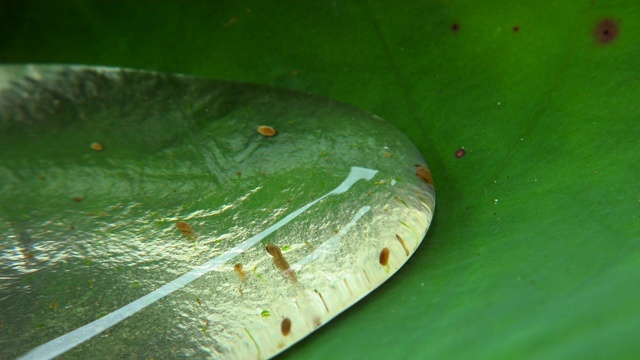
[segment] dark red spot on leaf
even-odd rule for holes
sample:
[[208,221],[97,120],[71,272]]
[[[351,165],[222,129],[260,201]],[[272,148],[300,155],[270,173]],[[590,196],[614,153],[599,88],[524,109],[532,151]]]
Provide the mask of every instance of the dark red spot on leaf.
[[606,44],[610,43],[616,39],[618,35],[619,31],[619,26],[617,21],[607,18],[598,23],[595,30],[595,36],[598,42],[602,44]]
[[459,31],[460,27],[460,25],[456,22],[457,23],[453,23],[451,27],[452,31],[455,32]]
[[514,26],[513,28],[513,32],[518,32],[520,31],[520,27],[518,26]]
[[463,148],[459,148],[461,149],[456,150],[455,155],[457,158],[461,158],[461,157],[465,156],[466,152],[467,151]]

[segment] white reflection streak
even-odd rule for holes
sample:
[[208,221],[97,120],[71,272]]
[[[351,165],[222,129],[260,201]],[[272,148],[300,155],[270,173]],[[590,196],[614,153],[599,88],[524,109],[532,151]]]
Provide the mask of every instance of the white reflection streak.
[[359,180],[371,180],[378,171],[359,167],[351,167],[350,172],[345,180],[337,187],[328,193],[298,209],[268,228],[250,238],[219,256],[208,261],[158,289],[101,318],[39,346],[18,359],[52,359],[97,335],[166,296],[215,269],[229,260],[237,256],[298,216],[320,201],[329,196],[344,193]]

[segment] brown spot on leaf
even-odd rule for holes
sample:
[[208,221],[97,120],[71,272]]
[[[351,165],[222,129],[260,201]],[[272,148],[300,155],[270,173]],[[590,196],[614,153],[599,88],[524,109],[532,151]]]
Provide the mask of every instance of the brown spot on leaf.
[[466,150],[463,148],[461,148],[457,150],[456,149],[455,155],[457,158],[461,158],[466,155]]
[[614,20],[609,18],[605,18],[598,23],[595,30],[595,36],[597,40],[600,44],[608,44],[615,40],[619,33],[619,27],[618,22]]
[[460,25],[456,22],[454,22],[451,27],[452,32],[458,32],[460,28]]

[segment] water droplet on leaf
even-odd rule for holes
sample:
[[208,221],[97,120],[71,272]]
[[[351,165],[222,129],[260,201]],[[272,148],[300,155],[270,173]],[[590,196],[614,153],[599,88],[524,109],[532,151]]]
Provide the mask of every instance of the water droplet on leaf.
[[[43,331],[17,330],[6,352],[48,359],[72,350],[75,357],[90,358],[106,353],[115,358],[168,358],[179,352],[214,358],[253,358],[274,356],[326,323],[391,277],[418,248],[431,222],[435,201],[433,179],[422,155],[404,134],[379,118],[351,106],[308,95],[259,86],[132,70],[78,66],[3,66],[0,79],[0,152],[15,155],[0,158],[0,166],[17,175],[3,183],[3,208],[0,212],[0,233],[11,233],[17,228],[29,230],[19,248],[38,255],[27,261],[24,256],[0,256],[0,267],[37,271],[39,284],[61,284],[77,291],[59,291],[59,286],[24,287],[27,272],[2,281],[17,306],[0,298],[0,307],[16,309],[3,315],[3,323],[18,323],[32,318],[32,298],[55,299],[42,319]],[[107,158],[87,155],[87,139],[98,139],[112,150]],[[273,137],[277,129],[264,125],[263,121],[286,125],[286,137],[256,142],[255,128],[262,136]],[[87,309],[87,296],[110,300],[107,308]],[[92,201],[70,204],[70,197],[81,195]],[[158,328],[171,333],[172,342],[162,341]],[[136,345],[151,342],[157,345],[143,349]],[[70,206],[92,206],[86,209],[70,211]],[[80,327],[81,333],[64,333]],[[27,350],[23,344],[39,344]],[[47,173],[46,183],[38,178]]]

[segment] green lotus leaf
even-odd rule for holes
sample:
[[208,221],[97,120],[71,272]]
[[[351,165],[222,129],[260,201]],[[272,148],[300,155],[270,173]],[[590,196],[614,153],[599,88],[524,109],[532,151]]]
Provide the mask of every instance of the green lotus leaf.
[[635,337],[640,330],[640,251],[640,198],[636,181],[640,174],[637,158],[640,124],[637,120],[640,97],[637,70],[640,6],[636,1],[600,1],[478,2],[463,0],[403,3],[391,2],[224,2],[219,4],[163,2],[4,2],[0,8],[0,61],[5,63],[50,62],[124,66],[259,83],[326,96],[378,114],[407,135],[429,161],[438,189],[438,211],[424,244],[390,282],[284,354],[283,358],[586,358],[634,358],[640,349]]

